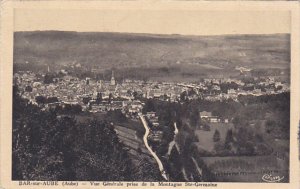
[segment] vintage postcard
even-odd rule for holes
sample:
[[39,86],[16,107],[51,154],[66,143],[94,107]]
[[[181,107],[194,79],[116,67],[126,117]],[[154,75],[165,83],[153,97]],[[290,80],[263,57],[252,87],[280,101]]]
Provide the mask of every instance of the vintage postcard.
[[28,188],[175,188],[299,188],[299,156],[298,143],[299,105],[299,2],[208,2],[186,1],[106,1],[74,2],[58,1],[18,2],[6,1],[1,4],[1,85],[0,122],[1,126],[0,187],[5,189]]

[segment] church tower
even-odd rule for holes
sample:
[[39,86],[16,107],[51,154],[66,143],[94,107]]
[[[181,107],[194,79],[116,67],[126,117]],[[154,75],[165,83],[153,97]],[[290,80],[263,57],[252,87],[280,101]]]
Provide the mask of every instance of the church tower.
[[112,71],[111,84],[112,85],[116,85],[116,82],[114,76],[114,71]]

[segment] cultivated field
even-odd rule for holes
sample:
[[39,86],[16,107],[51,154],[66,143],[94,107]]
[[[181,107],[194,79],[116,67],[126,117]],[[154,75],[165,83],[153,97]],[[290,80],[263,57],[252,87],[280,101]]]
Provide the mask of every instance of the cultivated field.
[[272,174],[273,176],[277,176],[284,177],[283,181],[287,181],[289,177],[287,167],[288,161],[280,159],[273,155],[267,156],[241,156],[233,157],[235,156],[229,157],[204,157],[202,158],[212,172],[216,176],[216,180],[225,182],[228,181],[253,182],[261,180],[264,174]]

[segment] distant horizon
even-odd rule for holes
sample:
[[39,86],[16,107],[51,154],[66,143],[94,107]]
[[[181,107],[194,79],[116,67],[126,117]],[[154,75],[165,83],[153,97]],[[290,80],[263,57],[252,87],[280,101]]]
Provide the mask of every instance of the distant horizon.
[[291,35],[291,33],[290,32],[274,33],[250,33],[232,34],[216,34],[208,35],[202,34],[204,35],[188,34],[181,34],[175,33],[171,34],[167,34],[161,33],[163,34],[155,33],[148,33],[130,32],[125,32],[107,31],[84,31],[66,30],[35,30],[27,31],[29,30],[25,30],[23,31],[14,31],[14,33],[28,33],[33,32],[31,33],[38,32],[56,32],[75,33],[94,33],[121,34],[127,34],[144,35],[163,36],[171,36],[196,37],[201,37],[228,36],[255,36],[262,35],[260,36],[275,35]]

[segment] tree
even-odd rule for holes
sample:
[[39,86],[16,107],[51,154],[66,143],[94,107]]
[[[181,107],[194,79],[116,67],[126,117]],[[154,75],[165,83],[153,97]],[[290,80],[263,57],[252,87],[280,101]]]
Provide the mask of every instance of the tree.
[[46,74],[44,77],[44,83],[47,84],[53,83],[54,76],[50,74]]
[[45,104],[47,100],[47,98],[43,96],[36,96],[35,99],[38,104]]
[[199,124],[200,120],[199,111],[197,108],[192,106],[191,108],[190,119],[190,123],[193,128],[196,128]]
[[98,92],[97,94],[96,103],[99,104],[101,103],[103,99],[102,100],[103,96],[102,98],[102,93]]
[[192,101],[188,104],[188,108],[189,112],[190,123],[193,128],[197,128],[195,127],[199,126],[200,121],[199,110],[199,102],[197,101]]
[[206,131],[210,131],[210,125],[209,125],[205,123],[203,126],[203,130]]
[[77,114],[81,112],[82,112],[82,106],[78,104],[74,104],[76,105],[72,105],[72,113]]
[[58,98],[56,97],[48,97],[46,101],[47,103],[51,103],[58,102]]
[[135,90],[132,94],[132,96],[135,98],[133,99],[137,99],[138,94]]
[[213,141],[215,142],[219,142],[220,140],[220,132],[216,129],[213,136]]
[[180,101],[185,102],[183,101],[187,101],[187,92],[185,91],[181,93],[180,96]]
[[82,112],[82,108],[81,105],[77,104],[65,104],[64,108],[58,108],[57,110],[59,113],[71,115],[80,114],[78,113]]
[[276,127],[276,122],[273,120],[267,120],[265,126],[266,133],[270,134],[270,133],[274,131]]
[[171,166],[170,167],[171,170],[169,171],[170,175],[171,178],[177,181],[183,181],[182,170],[183,163],[180,155],[176,147],[173,147],[170,154],[169,158],[169,162]]
[[110,92],[109,96],[108,103],[112,103],[111,102],[113,98],[113,96]]
[[145,107],[144,105],[142,112],[144,113],[148,112],[155,111],[155,107],[154,103],[152,99],[147,99],[145,103]]
[[145,181],[149,181],[147,182],[154,181],[161,181],[162,179],[161,174],[159,170],[160,169],[157,169],[155,164],[147,159],[148,158],[143,157],[143,159],[141,156],[141,160],[138,163],[137,168],[136,166],[135,177],[136,180]]
[[[120,141],[112,125],[106,122],[93,120],[86,124],[78,124],[72,116],[63,116],[58,119],[55,111],[43,111],[35,105],[29,104],[17,94],[17,90],[14,90],[13,101],[13,130],[12,153],[13,162],[12,167],[12,178],[15,180],[78,180],[86,181],[93,180],[99,181],[103,180],[112,181],[118,180],[123,181],[133,181],[137,179],[143,182],[144,178],[137,177],[136,168],[124,147]],[[140,172],[147,173],[149,167],[142,167]],[[156,177],[146,177],[150,179]]]
[[28,92],[32,92],[32,90],[33,90],[31,86],[26,86],[25,91]]
[[123,114],[121,110],[114,110],[112,111],[108,111],[106,115],[108,120],[111,122],[123,123],[128,122],[128,118]]
[[232,144],[234,140],[233,139],[233,133],[231,129],[230,128],[227,132],[225,140],[224,148],[227,150],[231,151],[232,147]]
[[91,98],[92,97],[83,97],[83,102],[84,104],[88,104],[90,102]]

